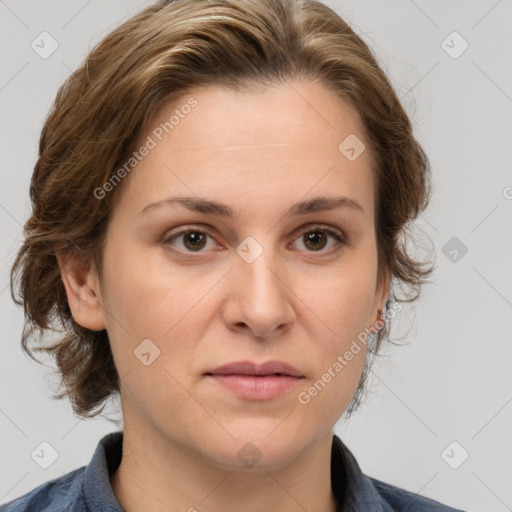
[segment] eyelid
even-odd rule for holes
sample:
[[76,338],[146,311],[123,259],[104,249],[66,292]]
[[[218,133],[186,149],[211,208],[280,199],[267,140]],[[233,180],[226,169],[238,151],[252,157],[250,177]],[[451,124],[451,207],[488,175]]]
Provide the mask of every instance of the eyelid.
[[329,250],[307,251],[307,254],[316,254],[328,256],[339,250],[343,246],[349,245],[348,240],[344,232],[338,228],[325,224],[313,222],[300,227],[294,233],[294,242],[302,235],[308,232],[313,232],[316,230],[325,232],[333,238],[335,239],[336,243],[334,247]]
[[[348,241],[344,232],[338,228],[327,224],[311,222],[305,225],[303,225],[293,231],[292,236],[294,236],[293,243],[301,235],[314,230],[324,231],[337,241],[336,247],[326,251],[307,251],[313,254],[316,252],[319,254],[328,254],[336,250],[341,245],[348,245]],[[191,224],[178,229],[177,231],[165,236],[164,239],[164,243],[169,243],[174,239],[184,234],[191,232],[198,232],[203,233],[210,237],[217,245],[220,245],[212,234],[209,227],[199,224],[195,225]],[[194,252],[200,254],[207,251],[185,251],[187,254],[194,254]],[[184,251],[178,250],[179,252],[183,253]]]
[[[210,229],[202,225],[195,225],[191,224],[181,228],[177,228],[177,231],[166,234],[163,239],[163,244],[170,244],[170,242],[182,235],[191,232],[197,232],[205,234],[213,240],[214,240],[218,247],[220,245],[212,234]],[[179,253],[194,254],[194,251],[185,251],[178,249],[176,249]],[[202,253],[207,251],[197,251],[198,254]]]
[[333,233],[342,238],[346,241],[346,237],[343,231],[335,227],[328,224],[318,223],[313,222],[302,226],[293,231],[293,235],[300,234],[310,231],[314,231],[314,229],[322,230]]

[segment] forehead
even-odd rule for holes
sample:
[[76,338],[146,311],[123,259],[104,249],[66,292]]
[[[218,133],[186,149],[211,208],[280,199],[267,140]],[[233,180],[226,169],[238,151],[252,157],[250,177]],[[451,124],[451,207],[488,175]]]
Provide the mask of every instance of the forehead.
[[[152,139],[154,146],[125,180],[123,195],[130,195],[130,204],[142,207],[149,202],[162,199],[177,192],[201,197],[212,196],[239,209],[259,199],[294,202],[300,197],[317,196],[332,192],[357,197],[357,202],[366,203],[365,210],[372,209],[373,189],[372,156],[369,150],[360,118],[350,105],[316,82],[286,83],[250,91],[236,91],[219,86],[192,89],[176,100],[165,103],[151,119],[145,134],[140,138],[139,147]],[[353,158],[354,152],[346,154],[346,149],[355,149],[357,158]]]
[[[308,148],[329,149],[332,155],[337,155],[339,142],[349,134],[357,134],[361,139],[365,138],[364,129],[359,116],[350,104],[315,81],[285,82],[271,86],[259,86],[255,89],[237,91],[217,85],[192,89],[177,99],[163,104],[150,121],[148,133],[160,127],[167,134],[179,132],[188,149],[205,150],[225,150],[251,148],[264,143],[266,148],[279,147],[287,144],[297,151],[302,147],[300,143],[309,142]],[[192,101],[196,104],[193,108],[187,107]],[[237,148],[230,148],[229,143],[236,144]]]

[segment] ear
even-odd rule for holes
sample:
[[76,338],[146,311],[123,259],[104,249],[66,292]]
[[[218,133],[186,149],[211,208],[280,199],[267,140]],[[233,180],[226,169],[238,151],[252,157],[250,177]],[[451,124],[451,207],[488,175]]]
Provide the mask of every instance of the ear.
[[385,313],[386,309],[386,305],[389,295],[392,276],[392,272],[388,269],[381,281],[377,287],[375,296],[373,317],[375,318],[375,322],[382,319],[377,309],[380,309]]
[[56,254],[61,276],[66,292],[69,306],[75,321],[80,325],[91,330],[98,331],[102,330],[106,328],[103,306],[103,302],[97,272],[94,265],[88,262],[71,252],[65,251],[61,251]]

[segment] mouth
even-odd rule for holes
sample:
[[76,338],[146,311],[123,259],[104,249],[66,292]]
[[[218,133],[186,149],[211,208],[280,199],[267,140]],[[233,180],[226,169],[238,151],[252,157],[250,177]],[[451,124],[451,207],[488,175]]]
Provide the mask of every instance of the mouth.
[[258,377],[273,376],[285,376],[299,378],[304,378],[300,371],[288,364],[281,361],[269,361],[262,364],[258,364],[247,361],[241,361],[227,364],[206,372],[205,375],[242,375]]
[[281,361],[270,361],[259,365],[248,361],[244,361],[227,364],[204,373],[204,376],[219,384],[224,389],[243,399],[255,401],[264,401],[276,398],[295,387],[305,376],[296,368]]

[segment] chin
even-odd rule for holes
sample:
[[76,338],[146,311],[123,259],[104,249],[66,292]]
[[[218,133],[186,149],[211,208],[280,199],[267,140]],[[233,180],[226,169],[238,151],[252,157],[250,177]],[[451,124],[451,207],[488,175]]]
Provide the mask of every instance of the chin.
[[231,471],[244,472],[263,472],[281,469],[293,461],[302,451],[310,440],[306,437],[304,431],[299,433],[297,428],[290,429],[291,425],[286,425],[286,421],[272,419],[260,420],[253,418],[246,419],[237,421],[235,425],[226,425],[226,429],[233,437],[226,433],[219,438],[212,440],[211,446],[214,450],[209,449],[210,455],[217,465]]

